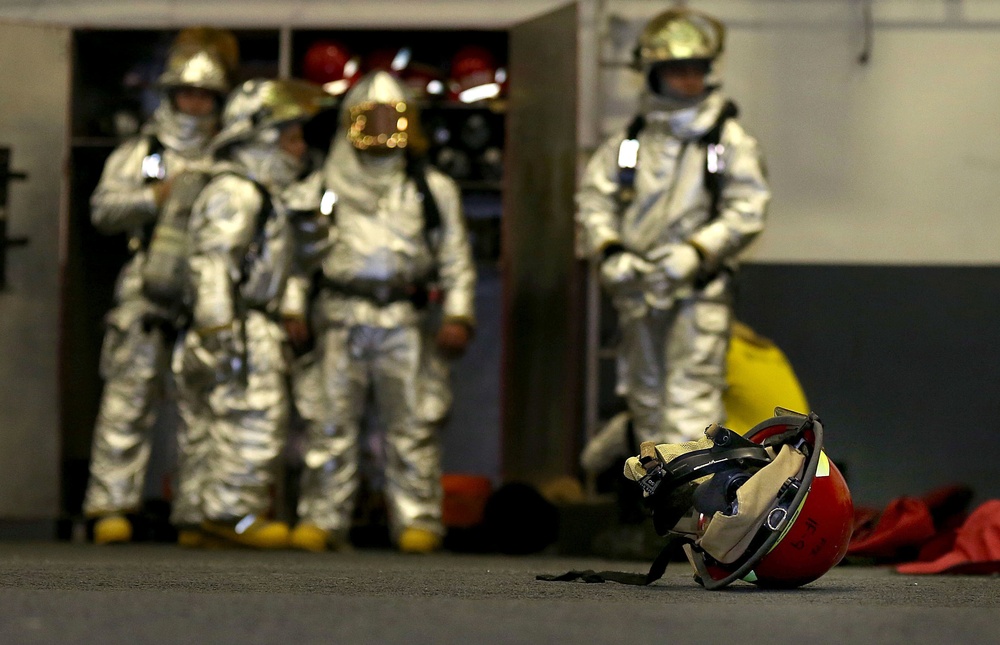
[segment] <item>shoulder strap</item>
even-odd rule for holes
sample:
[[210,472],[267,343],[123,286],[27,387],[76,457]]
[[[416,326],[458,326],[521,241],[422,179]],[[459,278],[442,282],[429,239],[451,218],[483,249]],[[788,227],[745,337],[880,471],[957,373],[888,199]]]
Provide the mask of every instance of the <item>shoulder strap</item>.
[[645,127],[646,124],[644,115],[640,114],[634,117],[627,129],[626,138],[631,139],[637,139],[638,136]]
[[433,232],[441,227],[441,215],[439,207],[427,179],[427,162],[422,158],[408,158],[406,173],[415,183],[422,200],[424,227],[424,234],[429,244]]
[[[706,189],[712,197],[712,219],[716,214],[721,187],[719,177],[724,168],[721,164],[721,151],[719,147],[723,128],[728,120],[737,116],[739,112],[738,107],[732,100],[726,100],[714,125],[697,142],[707,148],[707,164],[704,181]],[[619,197],[624,201],[630,201],[633,195],[638,155],[638,137],[646,125],[644,116],[640,114],[631,121],[626,131],[626,135],[619,147],[618,163],[619,171],[618,177]]]
[[724,147],[720,144],[723,128],[728,120],[737,116],[739,111],[735,103],[727,100],[724,105],[715,124],[699,139],[699,143],[706,148],[706,166],[703,178],[703,184],[710,197],[709,220],[715,219],[718,215],[722,184],[722,176],[725,169],[725,164],[723,160]]
[[261,198],[262,202],[255,221],[255,231],[248,250],[244,258],[241,274],[241,283],[248,279],[250,266],[262,252],[266,236],[266,227],[267,221],[274,209],[273,203],[269,190],[259,182],[245,175],[232,170],[224,170],[214,176],[233,175],[248,181],[253,185]]
[[644,116],[640,114],[633,118],[626,131],[625,137],[619,145],[618,156],[618,170],[619,200],[624,203],[630,202],[634,196],[634,188],[639,149],[638,140],[639,135],[646,125]]
[[[432,255],[436,258],[438,242],[435,238],[435,234],[441,227],[441,213],[437,202],[427,180],[427,161],[421,157],[408,157],[406,172],[413,180],[421,197],[423,214],[423,233],[425,242]],[[425,279],[429,283],[436,282],[438,276],[436,262],[431,270],[431,274]]]
[[[163,180],[165,176],[164,153],[165,147],[155,134],[146,135],[147,151],[141,163],[140,172],[144,185]],[[150,222],[141,227],[138,238],[141,248],[148,248],[156,222]]]
[[729,119],[737,117],[739,113],[738,107],[732,100],[727,100],[724,104],[715,123],[712,128],[705,133],[698,141],[703,145],[718,144],[721,139],[721,134],[725,124]]
[[164,164],[163,155],[165,148],[163,144],[154,133],[147,136],[147,153],[143,159],[141,171],[143,179],[145,183],[162,180],[164,177]]
[[260,183],[248,177],[244,177],[253,184],[262,200],[261,208],[257,214],[255,232],[252,244],[257,247],[258,252],[265,238],[265,229],[267,221],[274,210],[272,199],[269,191]]

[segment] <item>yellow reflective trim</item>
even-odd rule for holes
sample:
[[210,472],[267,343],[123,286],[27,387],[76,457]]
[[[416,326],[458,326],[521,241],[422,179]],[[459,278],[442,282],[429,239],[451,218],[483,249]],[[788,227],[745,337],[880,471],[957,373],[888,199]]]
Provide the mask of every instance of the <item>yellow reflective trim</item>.
[[825,452],[821,451],[821,452],[817,466],[816,477],[828,477],[830,474],[830,463],[828,458]]

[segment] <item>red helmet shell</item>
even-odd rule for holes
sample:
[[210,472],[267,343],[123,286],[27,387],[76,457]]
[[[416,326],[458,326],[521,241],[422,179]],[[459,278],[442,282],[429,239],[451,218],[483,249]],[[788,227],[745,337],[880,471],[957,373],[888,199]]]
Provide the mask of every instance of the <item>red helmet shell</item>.
[[478,87],[496,83],[497,66],[494,57],[490,51],[480,46],[467,46],[460,49],[453,57],[450,72],[450,81],[452,98],[457,98],[462,92]]
[[492,74],[496,71],[496,65],[494,57],[490,51],[480,46],[466,46],[457,51],[452,60],[451,71],[451,77],[460,83],[462,79],[485,72]]
[[308,80],[320,84],[341,80],[345,77],[345,68],[350,58],[350,52],[345,46],[337,42],[324,40],[314,43],[307,51],[303,60],[303,76]]
[[393,66],[400,52],[400,48],[384,48],[373,51],[364,58],[364,67],[365,73],[376,71],[384,71],[394,75],[398,76],[400,70]]
[[[769,588],[793,588],[807,584],[819,578],[839,563],[846,553],[853,528],[853,504],[847,484],[839,470],[822,450],[822,425],[816,420],[814,427],[803,434],[813,450],[805,469],[796,512],[776,540],[769,540],[756,552],[731,567],[705,561],[699,552],[694,557],[704,563],[704,572],[712,579],[702,581],[707,588],[719,588],[738,578]],[[780,416],[765,421],[748,431],[746,438],[759,444],[774,435],[798,428],[803,421],[802,417]]]
[[846,553],[853,529],[853,504],[846,482],[836,465],[823,454],[820,460],[828,465],[824,474],[822,462],[808,494],[796,518],[787,533],[771,551],[762,557],[754,567],[757,585],[772,587],[798,587],[809,583],[819,578],[839,563]]

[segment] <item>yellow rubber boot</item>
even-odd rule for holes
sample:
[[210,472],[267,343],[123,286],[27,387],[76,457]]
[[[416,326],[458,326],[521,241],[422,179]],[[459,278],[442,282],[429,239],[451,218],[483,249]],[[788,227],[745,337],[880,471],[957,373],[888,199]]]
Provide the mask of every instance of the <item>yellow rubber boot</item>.
[[292,548],[315,552],[322,552],[327,550],[334,546],[331,542],[331,532],[309,523],[299,523],[292,531],[290,537],[290,545]]
[[95,522],[93,533],[93,539],[94,543],[99,545],[127,543],[131,541],[133,530],[131,523],[128,519],[120,515],[115,514],[102,517]]
[[232,544],[260,549],[278,549],[287,548],[289,541],[289,529],[287,523],[249,517],[236,523],[230,522],[206,520],[201,525],[202,531],[207,534],[224,540]]
[[196,549],[206,549],[213,550],[232,548],[239,546],[225,539],[206,533],[199,527],[186,527],[178,530],[177,545],[183,548]]
[[442,540],[440,536],[435,533],[423,529],[410,527],[403,530],[398,540],[398,547],[401,552],[408,553],[430,553],[436,551],[441,548]]

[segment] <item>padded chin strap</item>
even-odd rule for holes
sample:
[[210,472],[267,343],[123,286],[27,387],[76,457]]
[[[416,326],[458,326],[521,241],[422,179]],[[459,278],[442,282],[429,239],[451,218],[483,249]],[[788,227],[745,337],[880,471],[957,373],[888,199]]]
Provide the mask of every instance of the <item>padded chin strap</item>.
[[678,538],[667,542],[652,564],[647,574],[612,571],[574,570],[558,575],[536,574],[536,580],[569,582],[578,581],[589,583],[615,582],[635,586],[647,586],[660,579],[663,575],[670,561],[680,554],[682,547],[689,541]]

